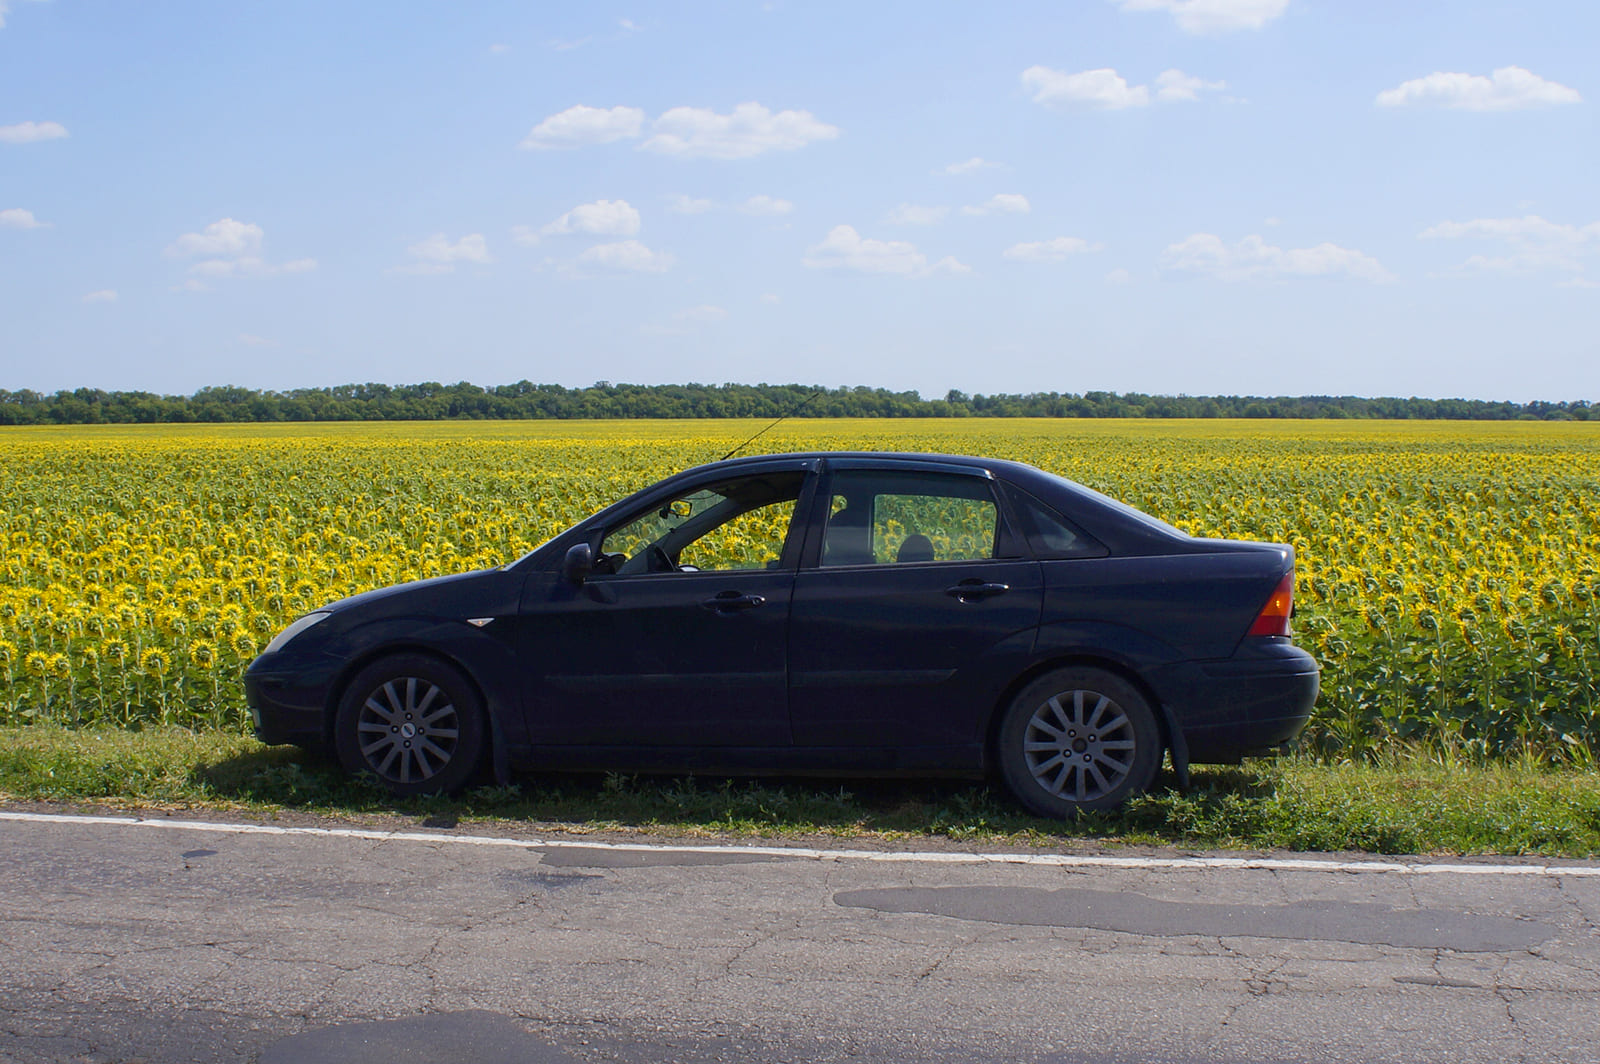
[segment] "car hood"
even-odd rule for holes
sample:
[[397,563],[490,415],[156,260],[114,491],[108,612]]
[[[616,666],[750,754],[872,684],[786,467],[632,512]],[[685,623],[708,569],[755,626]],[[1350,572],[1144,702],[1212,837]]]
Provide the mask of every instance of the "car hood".
[[499,570],[480,570],[429,578],[380,588],[332,602],[320,608],[317,612],[341,612],[356,608],[374,605],[393,599],[431,592],[448,594],[455,590],[468,590],[469,585],[482,583],[487,576],[499,574]]

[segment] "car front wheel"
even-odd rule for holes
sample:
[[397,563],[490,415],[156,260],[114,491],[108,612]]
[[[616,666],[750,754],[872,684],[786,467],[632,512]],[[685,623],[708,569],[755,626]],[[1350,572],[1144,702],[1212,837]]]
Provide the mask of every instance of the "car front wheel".
[[1002,721],[998,739],[998,761],[1007,784],[1019,801],[1035,814],[1060,818],[1082,811],[1112,809],[1149,786],[1159,767],[1162,751],[1159,728],[1148,702],[1136,687],[1116,674],[1093,667],[1069,667],[1050,672],[1029,683],[1011,702]]
[[346,688],[335,717],[335,745],[341,763],[350,774],[371,774],[396,796],[452,792],[463,786],[478,768],[486,746],[482,703],[471,683],[455,668],[426,655],[400,654],[377,660],[356,674]]

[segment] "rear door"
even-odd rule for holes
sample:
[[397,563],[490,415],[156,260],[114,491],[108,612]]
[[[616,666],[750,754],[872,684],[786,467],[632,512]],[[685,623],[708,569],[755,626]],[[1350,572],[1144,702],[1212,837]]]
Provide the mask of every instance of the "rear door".
[[1011,529],[993,480],[979,468],[838,460],[813,508],[813,526],[822,532],[796,577],[790,621],[790,712],[796,746],[947,747],[981,742],[981,724],[1007,682],[1025,665],[1039,621],[1042,595],[1041,570]]

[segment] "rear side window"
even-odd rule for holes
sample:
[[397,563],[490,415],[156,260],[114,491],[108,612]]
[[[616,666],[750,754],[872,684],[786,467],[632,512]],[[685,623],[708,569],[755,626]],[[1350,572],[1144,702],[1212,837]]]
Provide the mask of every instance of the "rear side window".
[[824,535],[821,562],[826,566],[969,561],[1014,555],[992,487],[987,479],[955,475],[842,471],[833,476],[829,518]]
[[1108,552],[1105,547],[1052,508],[1012,485],[1010,502],[1036,555],[1041,558],[1072,558],[1105,556]]

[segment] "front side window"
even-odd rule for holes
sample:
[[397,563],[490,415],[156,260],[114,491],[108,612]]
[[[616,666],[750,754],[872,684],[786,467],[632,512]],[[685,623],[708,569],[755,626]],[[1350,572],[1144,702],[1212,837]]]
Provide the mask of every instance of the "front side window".
[[993,492],[987,479],[954,475],[844,471],[834,475],[829,518],[823,541],[822,562],[824,566],[964,561],[1002,557],[1001,521]]
[[687,571],[717,571],[773,568],[779,565],[805,474],[797,472],[746,477],[705,487],[673,498],[626,519],[603,536],[594,571],[600,575]]

